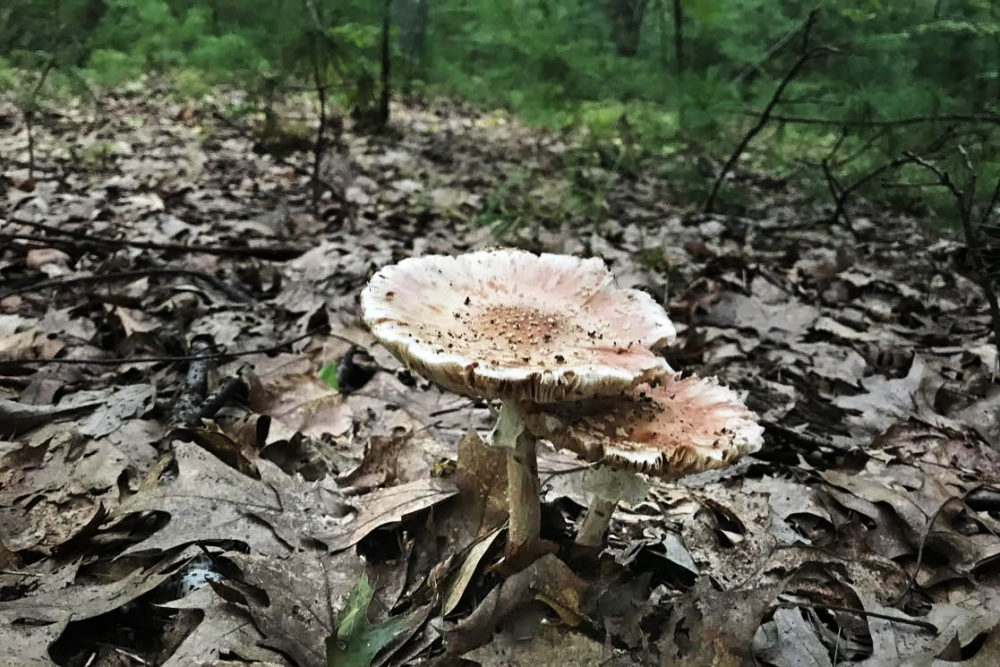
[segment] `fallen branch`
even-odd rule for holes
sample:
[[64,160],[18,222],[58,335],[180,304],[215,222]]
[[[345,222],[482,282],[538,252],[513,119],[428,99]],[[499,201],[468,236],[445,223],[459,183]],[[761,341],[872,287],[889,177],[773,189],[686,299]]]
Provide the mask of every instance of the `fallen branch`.
[[323,328],[317,328],[295,337],[286,340],[273,345],[240,351],[224,351],[215,353],[190,355],[122,358],[86,359],[32,358],[24,358],[5,360],[0,360],[0,371],[6,366],[13,366],[26,364],[39,365],[89,365],[110,366],[128,364],[151,363],[167,363],[188,362],[204,360],[227,359],[258,354],[266,354],[279,352],[289,345],[321,332]]
[[158,276],[175,276],[186,277],[201,281],[224,293],[235,301],[245,303],[250,303],[253,299],[243,292],[206,273],[194,270],[163,267],[155,267],[146,269],[81,276],[76,276],[47,280],[16,288],[0,293],[0,299],[20,294],[70,286],[126,280],[132,280],[145,277]]
[[214,347],[214,342],[208,337],[197,337],[192,341],[191,348],[192,352],[200,358],[191,361],[176,399],[174,407],[174,417],[171,422],[175,425],[183,425],[193,421],[200,405],[204,402],[208,386],[209,358],[206,357]]
[[897,616],[848,607],[841,606],[809,603],[786,600],[779,600],[780,604],[787,608],[802,608],[840,612],[879,619],[902,624],[911,625],[936,635],[940,631],[931,623],[915,619]]
[[[835,126],[844,127],[893,127],[922,124],[945,123],[984,123],[1000,125],[1000,115],[980,114],[947,114],[936,116],[918,116],[906,118],[879,120],[866,120],[832,119],[771,114],[771,118],[774,122],[796,124]],[[751,111],[742,111],[744,115],[756,116],[759,112]]]
[[[14,224],[23,225],[79,241],[75,245],[94,247],[99,246],[128,247],[156,250],[206,254],[218,256],[237,257],[253,257],[266,260],[283,261],[297,258],[306,252],[309,248],[288,246],[248,246],[244,245],[224,246],[211,246],[174,243],[163,243],[127,240],[96,236],[92,234],[61,229],[43,223],[21,220],[10,220]],[[32,237],[26,240],[44,241],[51,240],[46,237]],[[50,241],[59,242],[58,238]],[[69,241],[62,240],[63,245]],[[19,235],[9,235],[15,238]]]
[[[891,172],[912,161],[908,156],[898,157],[879,165],[858,177],[854,182],[848,185],[842,184],[833,173],[832,160],[841,142],[819,163],[822,170],[834,203],[834,209],[829,218],[829,222],[836,223],[843,218],[844,226],[853,234],[855,233],[846,214],[846,209],[849,199],[859,190],[881,176]],[[941,149],[950,140],[954,138],[953,128],[949,127],[926,146],[923,151],[933,153]],[[839,162],[838,166],[843,167],[858,157],[861,151],[866,150],[881,133],[879,133],[847,159]],[[811,222],[801,226],[809,226]],[[846,132],[846,127],[841,129]]]
[[[752,73],[761,69],[765,63],[791,41],[800,31],[804,26],[798,25],[779,38],[758,61],[749,64],[734,77],[731,81],[732,84],[738,84]],[[758,114],[751,112],[751,116]]]

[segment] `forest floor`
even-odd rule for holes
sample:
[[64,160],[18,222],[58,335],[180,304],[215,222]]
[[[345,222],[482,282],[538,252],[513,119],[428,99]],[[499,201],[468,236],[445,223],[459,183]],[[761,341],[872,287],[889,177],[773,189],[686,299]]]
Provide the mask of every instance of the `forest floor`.
[[[574,146],[501,117],[455,108],[398,107],[390,137],[345,133],[321,172],[328,192],[312,214],[307,153],[281,160],[256,152],[248,129],[211,111],[158,98],[125,94],[104,101],[101,111],[70,104],[39,119],[34,178],[27,172],[26,129],[12,105],[0,102],[3,207],[0,220],[0,649],[1,665],[326,665],[327,636],[338,665],[367,665],[373,656],[361,644],[381,646],[375,665],[974,665],[1000,665],[1000,394],[984,305],[974,284],[958,272],[962,246],[923,235],[916,221],[880,210],[854,217],[851,232],[764,190],[746,173],[727,187],[748,189],[756,202],[743,217],[692,215],[653,169],[627,179],[595,168],[582,175],[606,184],[599,223],[512,224],[499,242],[481,219],[506,203],[512,179],[538,210],[559,206],[568,186],[561,160]],[[582,579],[578,598],[560,597],[562,567],[536,567],[518,589],[490,567],[502,551],[503,474],[481,441],[497,407],[446,393],[407,372],[365,332],[356,297],[373,270],[409,255],[461,252],[496,244],[604,257],[621,285],[646,289],[667,305],[681,335],[667,356],[674,368],[718,377],[743,392],[767,429],[764,450],[731,468],[670,483],[653,481],[647,500],[619,507],[600,563],[577,560],[567,549],[587,499],[580,460],[545,446],[540,453],[545,536],[565,547],[560,556]],[[492,590],[506,603],[469,615]],[[374,592],[370,604],[357,584],[366,573]]]

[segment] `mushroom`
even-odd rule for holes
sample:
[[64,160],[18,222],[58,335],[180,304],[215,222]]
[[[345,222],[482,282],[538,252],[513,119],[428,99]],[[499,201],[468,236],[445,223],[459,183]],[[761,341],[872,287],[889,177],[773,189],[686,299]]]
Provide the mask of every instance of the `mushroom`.
[[[626,396],[549,405],[529,417],[528,425],[537,436],[547,438],[560,447],[572,450],[590,461],[597,461],[612,469],[645,473],[671,479],[729,465],[744,455],[758,451],[762,444],[763,429],[736,393],[713,378],[690,377],[682,380],[675,376],[656,388],[646,384],[635,386]],[[576,539],[578,547],[600,548],[614,509],[624,494],[635,496],[636,490],[619,476],[600,475],[592,487],[594,495]]]
[[613,277],[601,260],[501,249],[450,256],[433,255],[407,259],[378,271],[361,293],[362,316],[374,336],[404,364],[445,389],[469,396],[502,400],[502,408],[489,442],[508,451],[509,556],[519,552],[539,538],[540,514],[535,435],[525,428],[525,418],[545,404],[619,394],[642,382],[655,382],[670,376],[671,368],[655,351],[673,341],[676,332],[665,312],[647,293],[612,286]]

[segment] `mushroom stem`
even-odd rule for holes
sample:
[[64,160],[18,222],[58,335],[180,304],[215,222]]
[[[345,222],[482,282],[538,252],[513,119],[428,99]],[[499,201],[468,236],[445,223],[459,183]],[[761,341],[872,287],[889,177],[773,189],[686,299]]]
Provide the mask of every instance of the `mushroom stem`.
[[575,547],[583,548],[582,552],[597,555],[603,548],[607,533],[614,510],[622,500],[631,503],[637,502],[646,496],[648,487],[643,479],[633,473],[603,465],[590,470],[587,474],[585,484],[593,496],[575,540]]
[[509,514],[508,549],[509,553],[516,553],[526,546],[534,544],[540,536],[540,488],[539,484],[535,437],[524,431],[517,438],[515,447],[508,452],[507,466]]
[[525,426],[526,406],[514,401],[506,401],[502,406],[497,422],[490,437],[490,444],[507,450],[507,467],[509,520],[507,554],[511,556],[536,543],[540,535],[540,512],[539,485],[536,449],[536,439]]
[[601,549],[614,511],[617,505],[617,501],[609,501],[595,494],[590,504],[576,538],[575,544],[582,547]]

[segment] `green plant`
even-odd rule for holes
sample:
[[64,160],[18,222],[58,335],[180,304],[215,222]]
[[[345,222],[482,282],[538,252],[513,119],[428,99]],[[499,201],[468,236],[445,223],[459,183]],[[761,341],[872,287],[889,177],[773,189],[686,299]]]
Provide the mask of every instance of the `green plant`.
[[413,621],[417,616],[413,613],[391,617],[376,623],[371,623],[368,616],[373,594],[373,590],[366,575],[362,575],[354,585],[342,609],[337,615],[335,631],[326,641],[328,667],[369,667],[377,654],[398,636],[406,632],[414,630]]

